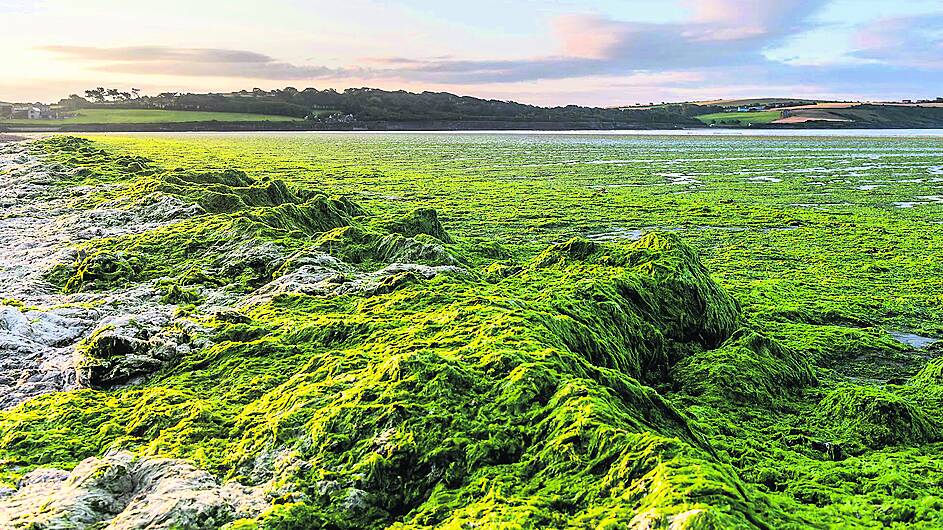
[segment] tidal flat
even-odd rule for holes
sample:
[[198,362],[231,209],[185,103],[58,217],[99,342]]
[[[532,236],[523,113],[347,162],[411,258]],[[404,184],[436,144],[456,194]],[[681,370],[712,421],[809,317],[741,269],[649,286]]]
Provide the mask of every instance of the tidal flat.
[[138,528],[145,524],[182,528],[541,528],[943,528],[943,200],[943,138],[931,137],[837,135],[737,136],[579,134],[181,134],[56,136],[0,145],[0,240],[5,248],[0,266],[0,526],[31,528]]

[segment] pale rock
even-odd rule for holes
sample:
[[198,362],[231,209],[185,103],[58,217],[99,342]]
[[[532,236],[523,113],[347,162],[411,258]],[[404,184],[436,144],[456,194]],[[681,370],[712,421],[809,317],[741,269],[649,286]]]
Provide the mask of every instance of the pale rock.
[[89,528],[114,530],[151,529],[215,529],[237,518],[254,517],[267,508],[269,504],[260,487],[249,487],[233,482],[222,484],[209,473],[181,460],[137,457],[127,452],[114,452],[99,458],[90,458],[83,461],[71,472],[52,469],[37,469],[24,476],[15,491],[0,496],[0,528],[84,529]]

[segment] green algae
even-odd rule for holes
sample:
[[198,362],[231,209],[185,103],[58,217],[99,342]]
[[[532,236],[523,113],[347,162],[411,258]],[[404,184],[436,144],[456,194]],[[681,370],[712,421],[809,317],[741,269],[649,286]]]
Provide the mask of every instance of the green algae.
[[[165,193],[201,207],[204,213],[144,233],[88,242],[84,255],[133,256],[136,267],[74,267],[51,276],[66,290],[104,290],[129,282],[160,280],[170,301],[192,304],[212,343],[165,367],[139,386],[103,391],[86,390],[43,396],[0,415],[0,452],[6,477],[38,465],[72,466],[82,458],[119,446],[145,454],[185,457],[225,478],[271,485],[273,507],[256,521],[235,521],[233,528],[810,528],[934,527],[943,521],[943,474],[939,470],[939,365],[894,342],[873,326],[888,322],[876,307],[913,313],[920,304],[831,296],[810,304],[802,298],[819,292],[761,264],[760,258],[791,264],[810,259],[835,275],[810,248],[790,248],[786,231],[748,249],[759,257],[739,260],[740,231],[710,233],[732,246],[700,248],[707,264],[731,261],[748,270],[731,282],[729,268],[723,268],[724,289],[685,238],[660,231],[633,242],[599,243],[578,237],[539,247],[473,239],[450,208],[448,215],[369,200],[367,206],[320,191],[322,186],[282,182],[233,170],[165,170],[155,161],[83,141],[56,138],[41,145],[62,163],[85,169],[63,185],[105,185],[86,205],[117,200],[131,204],[153,192]],[[312,250],[322,251],[368,271],[389,263],[462,264],[472,273],[426,279],[408,275],[371,294],[328,297],[286,293],[234,314],[200,315],[200,288],[220,287],[244,293],[294,269],[294,260]],[[709,200],[697,205],[671,198],[693,224],[719,210],[759,220],[762,212]],[[546,210],[516,234],[546,240],[568,224]],[[799,213],[800,220],[767,215],[765,221],[814,226],[817,214]],[[274,259],[245,259],[267,244],[284,250]],[[908,384],[883,386],[888,373]]]
[[854,447],[856,452],[860,451],[859,447],[876,449],[896,445],[912,445],[934,440],[941,434],[919,405],[885,390],[866,387],[839,387],[832,391],[817,405],[815,413],[817,421],[836,433],[836,441]]

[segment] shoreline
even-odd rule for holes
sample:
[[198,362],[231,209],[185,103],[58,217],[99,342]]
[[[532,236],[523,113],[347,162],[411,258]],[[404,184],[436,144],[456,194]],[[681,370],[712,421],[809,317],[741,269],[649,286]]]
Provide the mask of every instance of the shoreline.
[[849,122],[830,122],[820,121],[786,124],[758,124],[748,127],[693,127],[667,123],[660,123],[641,126],[637,123],[528,122],[379,122],[348,124],[329,124],[282,122],[197,122],[152,124],[146,123],[21,126],[0,124],[0,143],[23,140],[21,134],[42,133],[235,133],[243,132],[272,133],[394,133],[398,132],[459,133],[603,133],[626,132],[638,133],[665,132],[686,133],[706,131],[716,131],[720,134],[745,134],[762,131],[804,132],[811,131],[898,131],[911,130],[938,131],[942,128],[909,126],[865,127]]

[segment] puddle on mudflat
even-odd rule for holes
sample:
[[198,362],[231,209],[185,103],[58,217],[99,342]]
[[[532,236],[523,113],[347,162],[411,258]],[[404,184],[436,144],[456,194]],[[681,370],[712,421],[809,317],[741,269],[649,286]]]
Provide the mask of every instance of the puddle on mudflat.
[[623,240],[638,240],[644,235],[645,231],[637,229],[614,228],[609,231],[586,235],[588,240],[599,242],[603,242]]
[[666,177],[669,180],[668,185],[675,185],[699,184],[702,182],[693,175],[687,175],[679,173],[663,173],[658,176]]
[[640,229],[631,229],[618,227],[609,229],[605,231],[586,234],[587,239],[598,242],[609,242],[623,240],[637,240],[649,232],[715,231],[735,233],[753,231],[766,233],[773,232],[786,232],[798,230],[798,226],[753,227],[737,226],[723,226],[701,225],[702,226],[674,227],[647,227]]
[[588,186],[590,189],[604,191],[610,189],[624,188],[635,187],[641,187],[646,186],[649,184],[633,183],[614,183],[612,184],[608,184],[592,185]]
[[[792,203],[787,205],[787,206],[799,208],[803,208],[822,209],[830,207],[843,206],[848,206],[852,203],[844,202],[840,202],[838,203]],[[822,196],[827,196],[830,194],[826,194]]]
[[891,203],[898,208],[911,208],[918,205],[937,204],[943,203],[943,196],[920,196],[914,201],[904,201]]
[[774,177],[766,176],[757,176],[753,177],[750,177],[748,180],[752,182],[761,182],[778,183],[782,182],[782,179]]
[[910,333],[895,331],[888,331],[888,334],[895,340],[903,344],[919,349],[925,348],[939,341],[939,339],[930,337],[926,337]]

